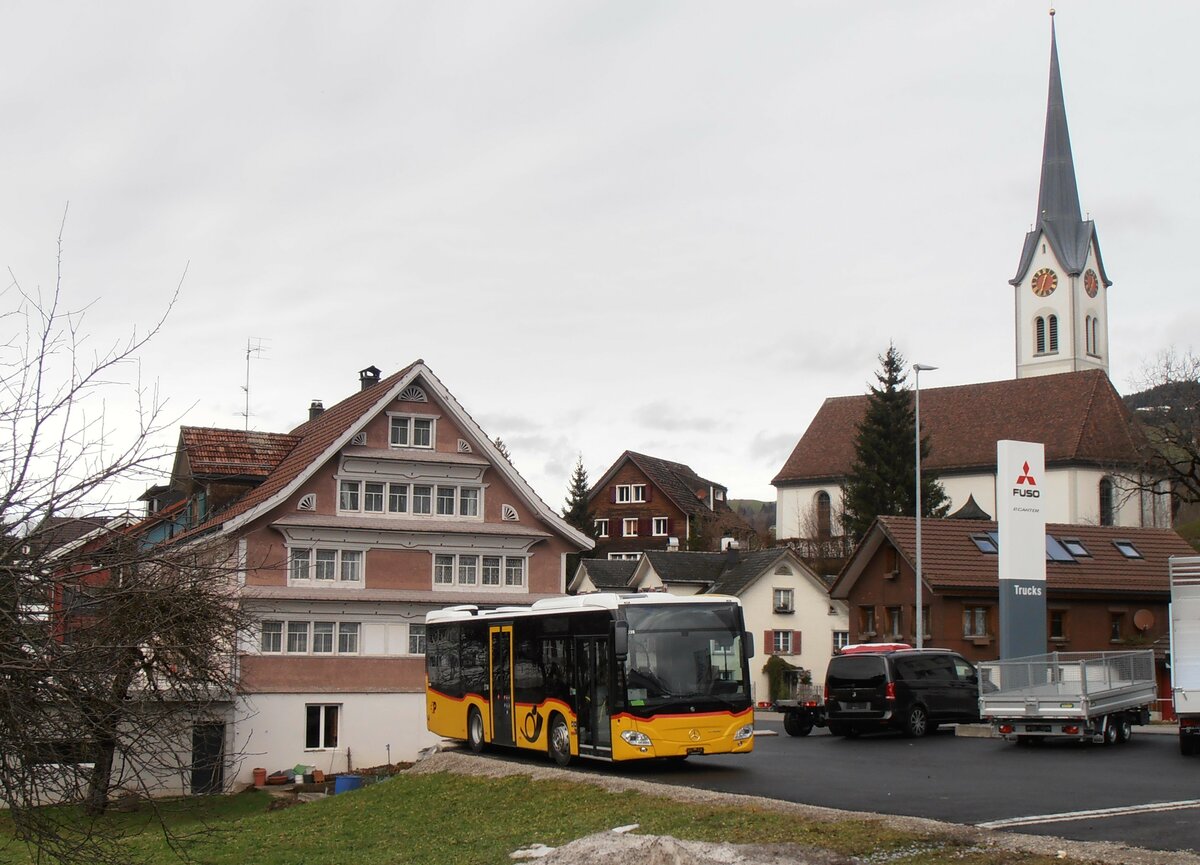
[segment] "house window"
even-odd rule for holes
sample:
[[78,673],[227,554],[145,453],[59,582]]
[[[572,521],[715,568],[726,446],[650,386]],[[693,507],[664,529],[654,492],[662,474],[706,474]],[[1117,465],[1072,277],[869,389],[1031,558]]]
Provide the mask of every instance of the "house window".
[[505,585],[509,587],[520,587],[525,585],[525,559],[517,557],[505,557]]
[[287,624],[287,653],[307,653],[308,649],[308,633],[309,627],[308,622],[299,622],[289,621]]
[[816,494],[816,527],[818,540],[828,540],[832,535],[831,512],[831,501],[828,493],[823,490]]
[[985,606],[965,606],[963,613],[963,637],[976,638],[988,636],[988,620],[989,608]]
[[421,655],[425,654],[425,624],[411,624],[408,628],[408,653],[414,655]]
[[1098,343],[1098,317],[1092,317],[1091,322],[1091,348],[1093,355],[1098,356],[1100,355]]
[[1141,554],[1131,541],[1125,540],[1114,540],[1113,544],[1120,553],[1125,557],[1129,559],[1139,559],[1143,558]]
[[481,585],[488,586],[500,586],[501,561],[501,557],[497,556],[482,556]]
[[260,651],[264,653],[280,653],[283,649],[283,621],[262,621],[261,626]]
[[789,613],[794,612],[794,590],[783,588],[777,588],[773,590],[773,610],[777,613]]
[[464,487],[459,489],[459,516],[474,517],[479,516],[480,489],[476,488],[468,488]]
[[774,654],[792,654],[793,648],[792,631],[788,630],[777,630],[773,632],[773,643],[772,650]]
[[629,503],[631,500],[631,487],[628,485],[619,485],[615,487],[615,503]]
[[449,585],[453,584],[454,576],[455,556],[446,554],[436,554],[434,561],[434,577],[433,581],[435,585]]
[[291,549],[289,552],[289,578],[293,580],[304,580],[309,578],[311,557],[311,551],[304,549]]
[[668,533],[668,517],[653,517],[652,534],[655,536],[666,536]]
[[[927,605],[922,605],[921,612],[922,617],[921,624],[921,628],[923,632],[922,637],[928,640],[931,636],[931,628],[930,607]],[[914,605],[913,609],[914,621],[914,633],[915,635],[916,625],[915,619],[916,609]]]
[[872,606],[864,606],[859,608],[859,628],[860,634],[868,636],[876,634],[876,621],[875,608]]
[[339,486],[339,509],[343,511],[359,511],[360,491],[360,483],[356,481],[350,481],[342,480]]
[[832,650],[836,654],[849,645],[849,631],[832,631]]
[[305,735],[305,748],[311,750],[337,748],[340,706],[327,704],[310,704],[305,707],[306,714]]
[[342,622],[338,624],[338,654],[357,654],[359,650],[359,641],[360,623]]
[[376,482],[367,482],[364,484],[363,507],[364,512],[381,513],[384,511],[384,494],[385,484]]
[[334,650],[334,639],[335,623],[331,622],[321,622],[319,621],[312,624],[312,649],[313,653],[332,653]]
[[638,534],[638,526],[639,520],[636,518],[627,518],[622,521],[623,535],[625,537],[636,537]]
[[1105,477],[1100,480],[1098,489],[1099,498],[1100,526],[1115,526],[1115,486],[1110,478]]
[[996,538],[990,533],[972,534],[970,537],[980,552],[987,554],[997,554],[998,550],[998,543]]
[[427,485],[414,485],[412,488],[412,513],[428,515],[432,513],[432,487]]
[[357,582],[361,581],[363,551],[341,551],[341,564],[340,573],[342,581],[353,582]]
[[609,535],[609,519],[596,519],[594,522],[594,527],[597,538],[607,538]]
[[642,484],[635,484],[630,486],[631,497],[631,501],[635,503],[643,503],[647,501],[646,490],[646,485]]
[[608,560],[636,561],[641,558],[641,552],[633,552],[631,553],[609,553],[607,556]]
[[1124,621],[1125,617],[1124,613],[1116,612],[1110,614],[1110,640],[1113,642],[1123,642],[1124,638]]
[[337,567],[337,550],[319,549],[316,552],[316,558],[315,579],[332,581],[335,579]]
[[461,555],[458,558],[458,583],[461,585],[475,585],[478,578],[478,572],[479,556]]
[[455,514],[455,487],[450,487],[438,486],[436,500],[437,514],[443,516]]
[[404,416],[392,416],[390,420],[390,444],[395,447],[433,448],[433,419]]
[[406,513],[408,510],[408,496],[409,488],[407,484],[390,483],[388,486],[388,509],[390,513]]
[[897,606],[887,607],[887,635],[891,637],[898,638],[903,635],[902,618],[902,607]]
[[1063,610],[1051,610],[1049,613],[1049,639],[1056,641],[1065,641],[1067,638],[1067,611]]

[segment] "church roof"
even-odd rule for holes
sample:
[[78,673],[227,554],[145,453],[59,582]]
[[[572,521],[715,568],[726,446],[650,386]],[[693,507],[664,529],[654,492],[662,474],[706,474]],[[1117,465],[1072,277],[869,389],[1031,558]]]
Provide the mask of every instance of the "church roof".
[[1058,259],[1070,274],[1081,273],[1086,263],[1090,245],[1095,245],[1098,270],[1105,286],[1111,285],[1104,272],[1094,222],[1081,219],[1081,210],[1066,115],[1054,26],[1052,20],[1052,34],[1048,99],[1037,215],[1034,228],[1027,234],[1016,274],[1009,284],[1017,285],[1024,279],[1035,253],[1040,237],[1044,234]]
[[[1142,440],[1138,424],[1102,370],[1091,370],[1019,379],[921,390],[922,427],[930,442],[930,452],[923,465],[938,473],[992,470],[996,463],[996,442],[1003,439],[1044,442],[1046,464],[1132,465],[1138,462]],[[839,481],[848,475],[854,459],[857,430],[866,412],[867,395],[827,398],[773,482],[777,485]]]

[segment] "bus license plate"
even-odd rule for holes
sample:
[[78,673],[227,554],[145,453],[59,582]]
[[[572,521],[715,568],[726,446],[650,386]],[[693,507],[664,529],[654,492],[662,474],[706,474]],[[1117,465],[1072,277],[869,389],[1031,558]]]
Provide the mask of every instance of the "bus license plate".
[[686,753],[689,755],[704,755],[704,747],[693,747],[687,749]]

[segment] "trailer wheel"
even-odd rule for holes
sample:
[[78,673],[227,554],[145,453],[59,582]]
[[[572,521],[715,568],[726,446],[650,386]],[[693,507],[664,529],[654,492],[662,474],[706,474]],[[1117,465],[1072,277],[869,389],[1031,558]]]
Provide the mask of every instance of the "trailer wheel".
[[1132,735],[1132,724],[1128,714],[1122,714],[1117,722],[1117,740],[1118,744],[1123,744],[1129,741]]
[[1118,716],[1111,715],[1104,718],[1103,743],[1106,747],[1119,743],[1118,727],[1119,721]]
[[809,736],[813,728],[813,721],[809,716],[796,712],[787,712],[784,718],[784,729],[790,736],[797,737]]

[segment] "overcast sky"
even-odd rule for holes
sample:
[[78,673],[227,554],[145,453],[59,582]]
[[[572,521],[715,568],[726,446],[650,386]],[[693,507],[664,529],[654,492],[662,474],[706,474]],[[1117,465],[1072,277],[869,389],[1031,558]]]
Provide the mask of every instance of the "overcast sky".
[[[54,285],[56,233],[68,201],[63,288],[71,306],[93,302],[85,328],[97,345],[160,314],[187,266],[182,295],[160,335],[142,355],[142,369],[189,424],[242,427],[247,339],[267,347],[251,364],[251,427],[284,432],[304,420],[311,399],[330,405],[357,389],[357,371],[373,363],[387,373],[422,357],[552,506],[560,506],[577,452],[594,481],[625,448],[684,462],[740,497],[774,499],[770,482],[825,397],[863,392],[890,339],[909,359],[941,367],[921,380],[928,387],[1013,377],[1013,274],[1035,210],[1046,102],[1050,25],[1045,3],[871,2],[854,3],[8,3],[0,17],[0,260],[27,289]],[[1200,311],[1192,251],[1200,234],[1200,160],[1196,159],[1200,104],[1194,58],[1200,3],[1066,0],[1056,16],[1066,103],[1082,205],[1095,218],[1110,279],[1111,379],[1128,393],[1145,363],[1164,347],[1196,348]]]

